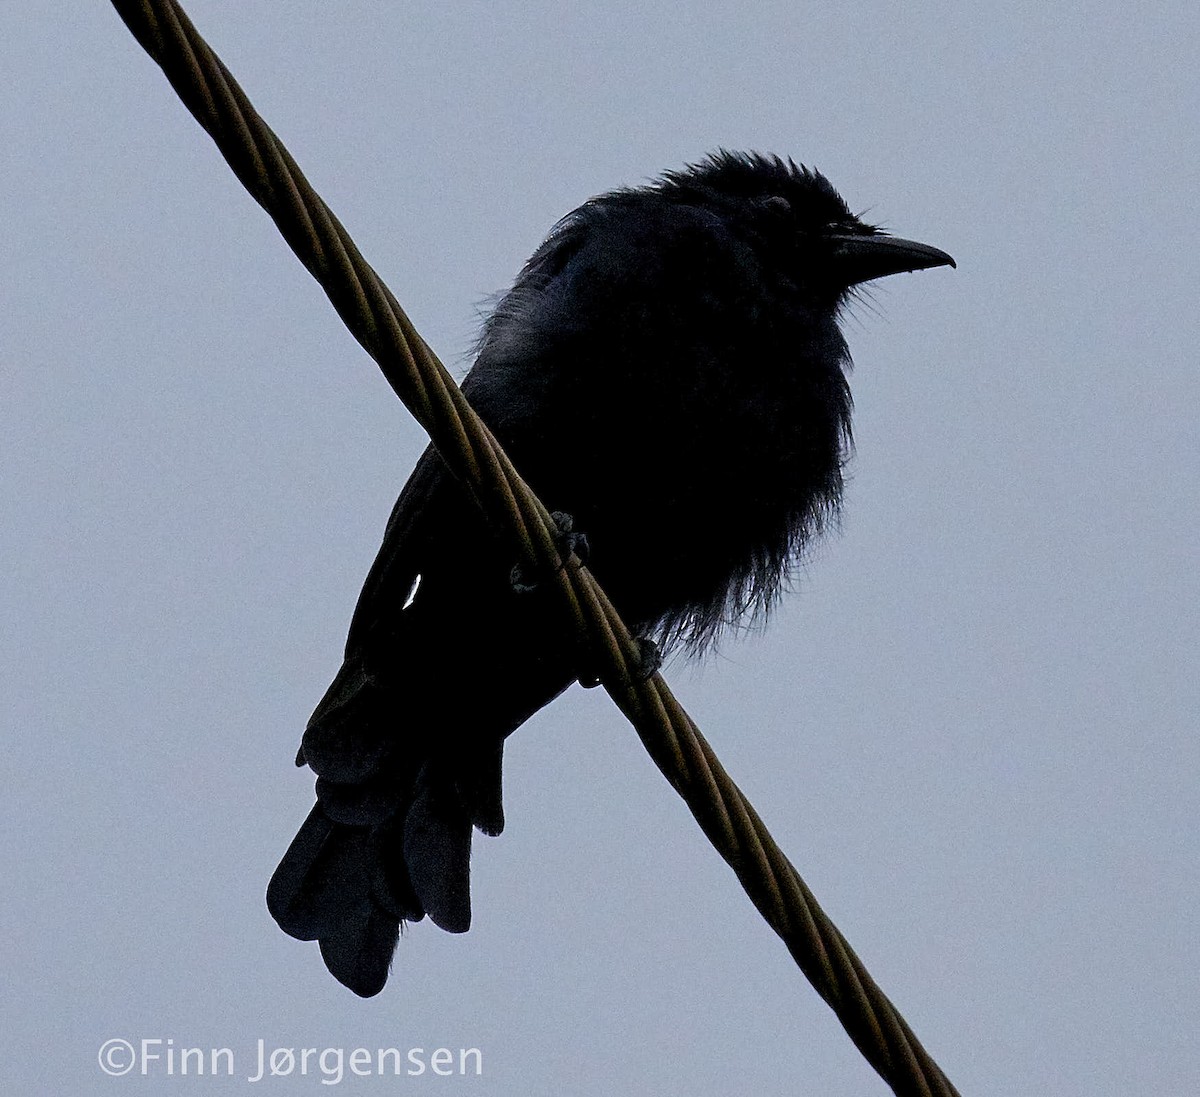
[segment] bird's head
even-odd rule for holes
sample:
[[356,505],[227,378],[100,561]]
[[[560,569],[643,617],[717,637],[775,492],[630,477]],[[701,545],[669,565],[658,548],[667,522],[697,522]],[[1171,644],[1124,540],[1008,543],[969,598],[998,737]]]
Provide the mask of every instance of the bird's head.
[[684,169],[666,173],[656,186],[663,196],[708,208],[754,240],[756,246],[768,252],[795,281],[818,295],[839,303],[854,286],[889,275],[956,263],[949,254],[931,246],[892,236],[856,217],[828,180],[818,172],[779,157],[721,150]]

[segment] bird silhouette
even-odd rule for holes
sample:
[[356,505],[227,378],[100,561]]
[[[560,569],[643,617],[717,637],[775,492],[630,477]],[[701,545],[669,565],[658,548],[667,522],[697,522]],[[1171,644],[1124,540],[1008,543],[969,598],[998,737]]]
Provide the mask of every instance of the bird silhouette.
[[[630,628],[664,648],[705,649],[729,626],[761,618],[776,601],[796,560],[838,510],[850,440],[849,354],[837,320],[859,284],[887,275],[955,263],[941,250],[891,236],[857,218],[823,175],[778,157],[721,151],[643,187],[621,189],[595,197],[556,224],[486,321],[463,391],[533,489],[574,531],[567,547],[587,548],[588,565]],[[466,932],[471,920],[469,866],[473,828],[494,836],[504,828],[500,775],[505,738],[587,672],[564,632],[552,589],[536,577],[515,575],[507,545],[430,447],[399,496],[351,621],[343,664],[307,725],[296,761],[317,773],[315,805],[281,861],[266,892],[269,910],[288,935],[318,942],[332,975],[360,996],[376,995],[384,987],[402,923],[428,917],[447,932]]]

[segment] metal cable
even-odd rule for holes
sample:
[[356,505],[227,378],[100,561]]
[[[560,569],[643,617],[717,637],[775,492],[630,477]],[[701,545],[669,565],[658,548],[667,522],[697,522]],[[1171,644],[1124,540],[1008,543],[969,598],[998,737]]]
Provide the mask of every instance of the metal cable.
[[639,675],[640,649],[600,588],[578,558],[559,559],[552,517],[516,472],[499,445],[322,199],[315,193],[284,146],[252,107],[244,92],[174,0],[112,0],[116,9],[139,43],[162,69],[184,104],[213,139],[241,182],[271,217],[298,258],[318,282],[353,335],[377,363],[391,386],[431,437],[444,461],[493,521],[510,535],[515,554],[529,574],[551,574],[594,673],[636,730],[651,758],[688,806],[707,837],[735,873],[755,906],[783,941],[818,993],[832,1008],[859,1050],[897,1095],[952,1097],[958,1094],[822,909],[659,674]]

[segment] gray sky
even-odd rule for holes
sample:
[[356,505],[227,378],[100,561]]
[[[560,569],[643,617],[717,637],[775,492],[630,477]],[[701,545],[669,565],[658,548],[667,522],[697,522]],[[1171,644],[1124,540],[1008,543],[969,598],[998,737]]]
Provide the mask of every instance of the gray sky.
[[[461,368],[486,295],[503,288],[555,219],[592,194],[695,159],[718,145],[779,152],[820,168],[872,220],[951,251],[960,268],[886,280],[849,321],[858,444],[843,531],[825,541],[765,637],[729,643],[703,667],[671,666],[668,678],[831,915],[964,1095],[1180,1093],[1200,1091],[1197,990],[1198,476],[1198,28],[1194,5],[782,4],[339,3],[192,0],[187,9],[448,364]],[[346,624],[393,499],[425,440],[107,3],[4,7],[0,22],[6,209],[0,281],[0,695],[5,699],[0,914],[8,935],[0,1072],[12,1093],[254,1093],[255,1047],[481,1048],[482,1078],[344,1078],[354,1093],[854,1095],[885,1092],[601,693],[575,690],[521,729],[508,750],[505,836],[475,842],[475,928],[457,938],[420,923],[402,940],[388,989],[365,1003],[333,982],[312,946],[285,938],[265,912],[264,884],[311,801],[310,778],[290,765],[301,728],[337,665]],[[233,1078],[107,1078],[96,1052],[111,1037],[234,1050]],[[263,1090],[324,1093],[320,1071]]]

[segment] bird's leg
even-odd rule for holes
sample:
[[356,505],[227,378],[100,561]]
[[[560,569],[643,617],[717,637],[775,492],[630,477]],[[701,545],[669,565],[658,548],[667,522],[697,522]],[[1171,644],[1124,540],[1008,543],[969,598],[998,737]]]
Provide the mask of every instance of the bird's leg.
[[[550,513],[557,529],[553,540],[563,564],[573,555],[584,565],[588,561],[589,545],[586,534],[574,530],[574,519],[569,513],[558,511]],[[632,682],[641,682],[650,678],[660,669],[663,660],[657,644],[647,637],[635,637],[638,652],[635,663],[630,667],[630,677]],[[545,581],[546,574],[531,576],[527,575],[521,565],[517,563],[510,574],[510,582],[515,592],[522,594],[537,591]],[[600,684],[600,678],[593,671],[585,670],[578,675],[578,680],[584,688],[593,688]]]
[[[565,563],[573,554],[582,563],[586,563],[589,552],[589,546],[586,534],[574,531],[574,521],[571,515],[564,512],[557,511],[551,513],[551,518],[558,529],[553,539],[561,560]],[[522,594],[533,592],[539,588],[548,576],[544,573],[539,575],[529,575],[519,563],[513,567],[510,576],[510,583],[515,591]]]

